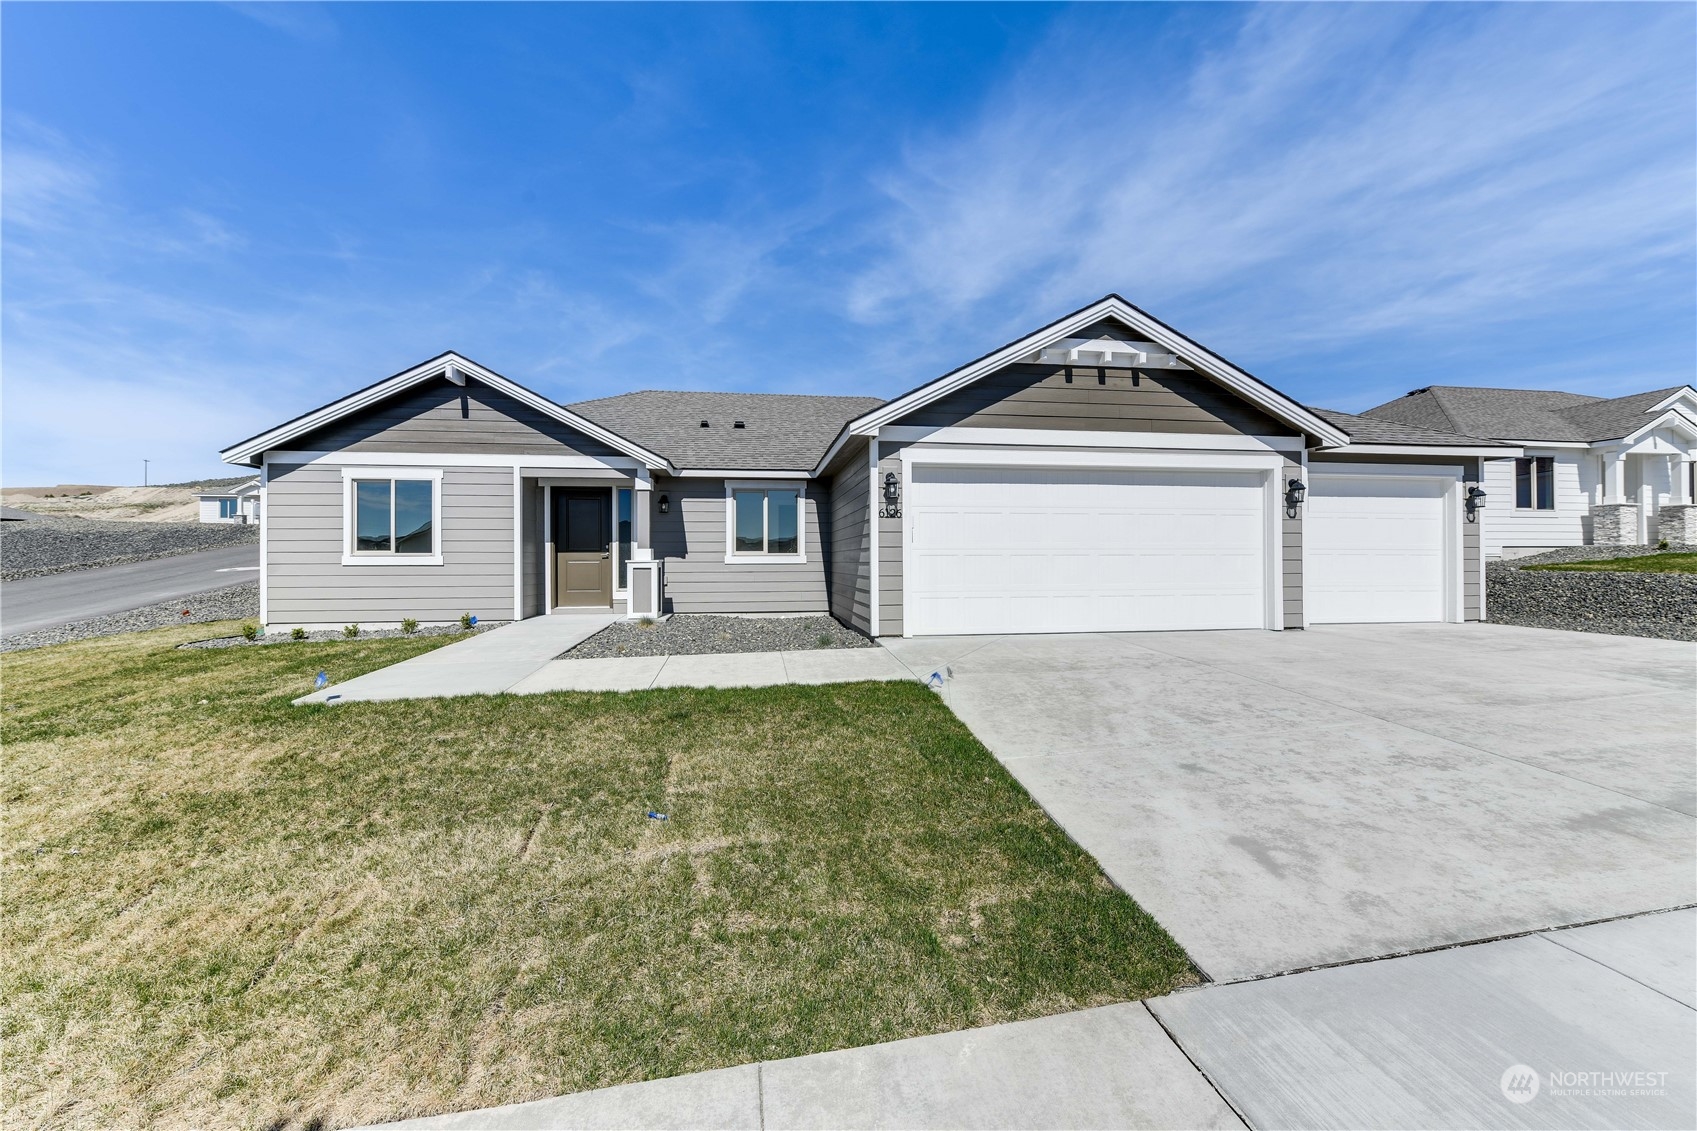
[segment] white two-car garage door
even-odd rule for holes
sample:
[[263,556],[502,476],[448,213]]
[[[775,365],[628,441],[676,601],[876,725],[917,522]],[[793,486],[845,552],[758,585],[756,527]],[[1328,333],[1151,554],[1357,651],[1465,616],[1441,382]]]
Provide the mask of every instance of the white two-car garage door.
[[1268,493],[1262,472],[971,467],[915,463],[911,468],[904,567],[908,633],[922,635],[1238,628],[1266,627]]
[[1443,479],[1381,474],[1327,474],[1312,467],[1304,525],[1304,596],[1309,624],[1339,623],[1440,621],[1446,619],[1448,495],[1454,484]]

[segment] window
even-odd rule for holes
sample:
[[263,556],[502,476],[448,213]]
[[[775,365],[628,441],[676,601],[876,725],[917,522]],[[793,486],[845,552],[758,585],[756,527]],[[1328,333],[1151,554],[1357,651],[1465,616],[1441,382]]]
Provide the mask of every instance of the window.
[[1554,471],[1554,457],[1528,457],[1515,459],[1515,475],[1516,507],[1522,509],[1555,510]]
[[440,533],[440,471],[432,471],[344,468],[347,544],[342,564],[379,564],[384,563],[441,564]]
[[232,498],[219,499],[219,517],[224,519],[240,517],[239,500]]
[[728,557],[804,560],[802,548],[802,491],[799,485],[778,485],[736,483],[727,485],[728,501]]
[[630,560],[632,541],[632,489],[621,488],[617,490],[617,532],[618,554],[615,570],[615,587],[623,589],[624,565]]

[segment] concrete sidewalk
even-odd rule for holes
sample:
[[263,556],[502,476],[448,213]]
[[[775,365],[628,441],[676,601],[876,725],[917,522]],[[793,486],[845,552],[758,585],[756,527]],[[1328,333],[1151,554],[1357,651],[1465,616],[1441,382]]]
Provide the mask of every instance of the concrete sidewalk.
[[[1637,1128],[1697,1126],[1697,1016],[1692,985],[1697,967],[1697,912],[1688,909],[1426,953],[1186,991],[1153,1000],[585,1092],[552,1099],[391,1124],[405,1128],[1190,1128],[1248,1127],[1361,1128]],[[1642,1086],[1564,1085],[1569,1073],[1646,1072]],[[1540,1080],[1536,1095],[1513,1080],[1522,1065]]]
[[800,651],[591,659],[556,658],[621,617],[604,614],[557,614],[518,621],[296,699],[295,704],[373,701],[498,693],[529,694],[559,691],[625,691],[664,687],[747,687],[913,679],[915,674],[883,647]]

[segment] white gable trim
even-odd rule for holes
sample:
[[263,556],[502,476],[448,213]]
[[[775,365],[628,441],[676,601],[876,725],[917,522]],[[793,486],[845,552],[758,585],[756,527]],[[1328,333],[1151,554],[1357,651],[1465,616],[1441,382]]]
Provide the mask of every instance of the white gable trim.
[[1662,401],[1651,407],[1647,412],[1659,412],[1682,402],[1688,407],[1697,409],[1697,390],[1690,386],[1682,386]]
[[878,429],[1034,352],[1079,335],[1081,331],[1104,318],[1114,317],[1170,352],[1192,368],[1212,378],[1268,414],[1318,439],[1323,448],[1340,447],[1350,442],[1347,434],[1192,340],[1168,328],[1116,296],[1111,295],[1044,328],[851,421],[816,466],[815,474],[823,471],[850,436],[874,435]]
[[463,377],[467,375],[641,462],[649,468],[672,470],[667,459],[457,354],[449,352],[220,452],[222,461],[234,464],[251,464],[269,450],[279,448],[291,440],[346,417],[409,388],[438,377],[447,378],[450,367]]
[[1657,430],[1664,427],[1697,440],[1697,413],[1687,409],[1684,405],[1675,404],[1666,411],[1618,440],[1602,442],[1597,446],[1618,444],[1629,445],[1636,443]]

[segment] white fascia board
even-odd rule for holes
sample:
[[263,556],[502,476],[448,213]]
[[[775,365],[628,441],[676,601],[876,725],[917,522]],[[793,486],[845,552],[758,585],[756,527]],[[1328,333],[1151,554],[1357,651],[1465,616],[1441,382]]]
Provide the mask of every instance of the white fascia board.
[[804,480],[817,477],[815,473],[804,469],[792,470],[705,469],[681,469],[670,474],[677,478],[711,478],[779,480]]
[[[1106,317],[1114,317],[1142,333],[1198,371],[1222,383],[1244,399],[1286,423],[1318,438],[1325,447],[1339,447],[1350,442],[1347,434],[1195,342],[1159,324],[1112,295],[1054,324],[849,422],[845,434],[866,435],[1033,352],[1067,338]],[[842,439],[826,456],[833,456]]]
[[1523,455],[1525,448],[1513,446],[1483,446],[1471,447],[1463,446],[1351,443],[1339,448],[1324,450],[1322,456],[1351,455],[1452,456],[1459,458],[1515,458]]
[[1275,470],[1284,467],[1284,455],[1274,452],[1160,452],[1125,450],[1042,450],[1026,448],[974,448],[920,444],[902,448],[900,457],[904,463],[958,466],[1184,470]]
[[918,442],[950,444],[1134,449],[1191,449],[1301,452],[1305,446],[1303,438],[1298,436],[1213,435],[1194,433],[1093,432],[1068,430],[885,425],[878,430],[879,439],[892,442]]
[[597,457],[576,455],[492,454],[362,451],[306,451],[268,450],[262,454],[266,464],[327,464],[349,466],[392,465],[449,467],[538,468],[565,470],[609,470],[627,478],[643,468],[639,461],[623,457]]
[[424,381],[445,375],[449,368],[477,377],[481,382],[651,467],[668,470],[672,467],[665,458],[457,354],[448,353],[220,452],[221,461],[234,464],[249,464],[269,450],[351,414]]
[[1651,407],[1647,412],[1659,412],[1678,404],[1682,403],[1697,410],[1697,390],[1688,385],[1676,390],[1666,398]]
[[1697,440],[1697,414],[1685,410],[1681,404],[1665,410],[1662,414],[1624,437],[1608,443],[1627,445],[1632,445],[1658,429],[1666,427]]

